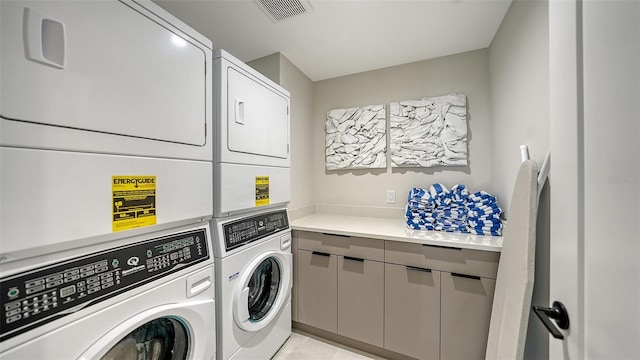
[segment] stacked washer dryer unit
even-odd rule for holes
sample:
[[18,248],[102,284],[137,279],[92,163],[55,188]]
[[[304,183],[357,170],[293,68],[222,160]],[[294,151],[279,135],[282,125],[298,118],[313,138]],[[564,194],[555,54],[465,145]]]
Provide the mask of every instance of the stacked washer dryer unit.
[[214,218],[212,222],[216,272],[217,359],[270,359],[291,334],[291,295],[292,273],[291,236],[288,218],[287,205],[290,199],[289,114],[289,95],[287,91],[224,51],[220,50],[214,53],[214,92],[214,118],[217,140],[214,157]]
[[108,1],[75,2],[71,7],[58,2],[28,1],[1,1],[0,78],[0,358],[15,359],[212,359],[215,355],[215,331],[214,272],[210,230],[213,162],[211,81],[212,43],[149,1]]

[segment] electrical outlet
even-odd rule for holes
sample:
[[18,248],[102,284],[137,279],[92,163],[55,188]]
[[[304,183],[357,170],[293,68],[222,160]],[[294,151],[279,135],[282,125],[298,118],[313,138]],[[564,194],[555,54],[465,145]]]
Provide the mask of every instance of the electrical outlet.
[[396,191],[394,190],[387,190],[387,204],[395,204],[396,202]]

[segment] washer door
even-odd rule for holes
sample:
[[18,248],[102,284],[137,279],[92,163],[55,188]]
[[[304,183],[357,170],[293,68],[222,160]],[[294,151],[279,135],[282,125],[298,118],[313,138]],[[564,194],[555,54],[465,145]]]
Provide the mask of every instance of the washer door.
[[[125,321],[110,329],[104,329],[104,335],[80,355],[77,360],[131,360],[158,360],[211,359],[215,354],[215,340],[212,344],[210,339],[215,339],[215,332],[213,324],[215,304],[214,299],[207,299],[197,301],[176,303],[158,306],[130,317]],[[98,324],[110,324],[108,318],[95,319]],[[118,310],[124,312],[129,311],[126,304]],[[145,302],[154,301],[148,298],[138,300]]]
[[132,331],[111,348],[100,360],[135,360],[139,359],[152,360],[186,360],[188,353],[188,345],[189,343],[188,332],[184,324],[180,320],[170,317],[162,317],[150,321],[140,326]]
[[268,325],[276,316],[279,311],[284,305],[285,301],[289,298],[291,286],[291,254],[270,251],[262,254],[251,262],[242,273],[242,276],[234,294],[234,319],[238,327],[246,331],[257,331]]

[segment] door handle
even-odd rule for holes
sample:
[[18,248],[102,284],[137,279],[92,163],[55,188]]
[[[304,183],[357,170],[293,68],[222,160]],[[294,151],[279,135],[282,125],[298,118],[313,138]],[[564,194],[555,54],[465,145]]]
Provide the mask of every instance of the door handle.
[[[568,329],[570,324],[568,314],[563,304],[558,301],[554,301],[551,308],[539,306],[531,306],[534,312],[543,323],[544,325],[554,338],[560,339],[564,339],[563,334],[557,329],[559,328],[564,330]],[[551,318],[556,323],[551,322]]]
[[65,63],[66,39],[65,25],[61,22],[47,17],[30,8],[24,8],[24,34],[23,38],[27,57],[31,60],[45,64],[60,69],[65,69]]

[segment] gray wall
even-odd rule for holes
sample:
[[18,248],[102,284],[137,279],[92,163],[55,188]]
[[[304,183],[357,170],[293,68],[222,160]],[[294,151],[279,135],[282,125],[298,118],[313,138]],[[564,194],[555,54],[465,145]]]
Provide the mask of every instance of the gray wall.
[[[510,199],[519,163],[519,146],[526,143],[529,147],[531,157],[541,165],[550,143],[549,104],[549,54],[548,1],[514,0],[489,48],[489,60],[491,87],[492,129],[492,152],[493,168],[491,178],[495,188],[496,195],[503,199]],[[539,205],[536,250],[536,271],[533,299],[532,304],[548,306],[549,302],[549,275],[550,197],[551,187],[548,183],[541,195]],[[525,359],[547,359],[549,351],[548,332],[537,318],[531,313],[525,352]]]
[[255,69],[264,75],[271,80],[279,84],[280,84],[280,64],[282,55],[279,53],[275,53],[270,55],[254,60],[248,63],[247,64]]
[[[449,187],[457,183],[463,183],[473,190],[486,190],[492,192],[495,188],[491,182],[492,161],[491,157],[492,139],[491,129],[488,50],[484,49],[455,55],[320,81],[314,83],[313,125],[313,169],[315,200],[317,204],[356,205],[365,206],[404,207],[409,189],[413,187],[425,187],[440,181]],[[405,169],[391,168],[388,160],[387,169],[325,171],[325,133],[324,126],[327,112],[332,109],[377,104],[388,104],[393,101],[444,95],[453,92],[466,93],[468,102],[469,148],[469,166]],[[397,201],[395,205],[386,205],[386,192],[389,188],[397,191]]]

